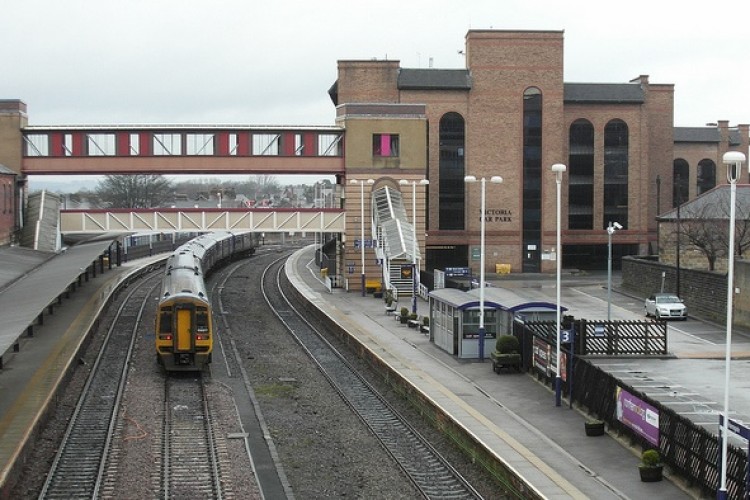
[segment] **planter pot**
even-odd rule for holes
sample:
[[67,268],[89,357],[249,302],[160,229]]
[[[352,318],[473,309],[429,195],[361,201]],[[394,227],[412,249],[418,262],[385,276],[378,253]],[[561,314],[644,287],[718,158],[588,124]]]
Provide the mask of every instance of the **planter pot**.
[[400,323],[402,324],[406,324],[409,318],[407,317],[409,316],[399,316]]
[[585,432],[587,436],[601,436],[605,434],[604,422],[585,422]]
[[663,465],[653,466],[645,466],[641,465],[639,468],[640,477],[642,482],[657,482],[662,480],[663,474]]

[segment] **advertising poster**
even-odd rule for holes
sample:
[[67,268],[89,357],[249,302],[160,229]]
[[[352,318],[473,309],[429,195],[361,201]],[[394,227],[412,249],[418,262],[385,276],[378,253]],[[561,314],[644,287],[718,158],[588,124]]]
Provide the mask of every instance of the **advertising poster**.
[[401,265],[400,270],[400,275],[401,279],[412,279],[412,274],[413,266],[409,264],[410,265]]
[[644,438],[650,443],[657,447],[659,446],[659,415],[658,410],[621,388],[617,386],[616,395],[616,415],[618,420]]
[[[556,348],[545,341],[535,336],[533,340],[533,362],[535,367],[542,373],[551,378],[556,375],[557,360],[556,359]],[[567,371],[565,368],[567,365],[567,354],[562,351],[560,357],[562,369],[560,375],[562,381],[567,383]]]

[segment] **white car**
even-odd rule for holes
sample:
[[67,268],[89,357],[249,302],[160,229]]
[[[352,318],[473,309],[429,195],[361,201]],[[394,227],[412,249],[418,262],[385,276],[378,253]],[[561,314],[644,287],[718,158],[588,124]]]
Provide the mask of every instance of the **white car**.
[[687,307],[677,295],[669,293],[658,293],[652,295],[646,299],[644,306],[646,317],[652,316],[658,319],[664,319],[675,318],[685,320],[687,319]]

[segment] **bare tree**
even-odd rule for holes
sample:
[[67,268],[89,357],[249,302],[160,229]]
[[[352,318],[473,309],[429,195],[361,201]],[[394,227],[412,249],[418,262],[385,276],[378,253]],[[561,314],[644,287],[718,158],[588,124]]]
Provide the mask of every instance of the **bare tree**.
[[171,196],[172,189],[170,181],[161,175],[153,175],[138,174],[134,175],[107,175],[97,184],[96,192],[103,204],[107,203],[114,208],[150,208],[159,206]]
[[[720,191],[712,198],[705,199],[700,203],[694,203],[684,206],[680,223],[681,240],[699,250],[707,258],[709,270],[715,270],[715,263],[718,258],[728,256],[729,238],[729,223],[730,217],[729,192]],[[741,205],[736,207],[735,220],[735,252],[737,256],[742,256],[750,247],[750,207]]]
[[704,218],[692,216],[688,216],[680,221],[680,229],[679,233],[681,241],[696,248],[701,252],[708,262],[708,267],[709,271],[713,271],[716,267],[716,260],[723,255],[726,255],[726,243],[721,237],[719,233],[719,225],[714,221],[710,221]]
[[260,174],[255,176],[255,183],[257,184],[259,192],[266,194],[273,194],[277,193],[280,189],[279,184],[275,176],[267,174]]

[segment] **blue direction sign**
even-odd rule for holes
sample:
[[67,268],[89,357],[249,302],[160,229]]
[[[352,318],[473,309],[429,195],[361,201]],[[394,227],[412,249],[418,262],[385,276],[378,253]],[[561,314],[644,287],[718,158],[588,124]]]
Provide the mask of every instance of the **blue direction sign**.
[[561,343],[571,343],[573,340],[574,334],[573,330],[562,330],[560,331]]
[[[740,436],[746,440],[750,441],[750,428],[730,418],[727,425],[728,431]],[[720,426],[723,430],[724,423],[724,419],[723,415],[719,415]]]

